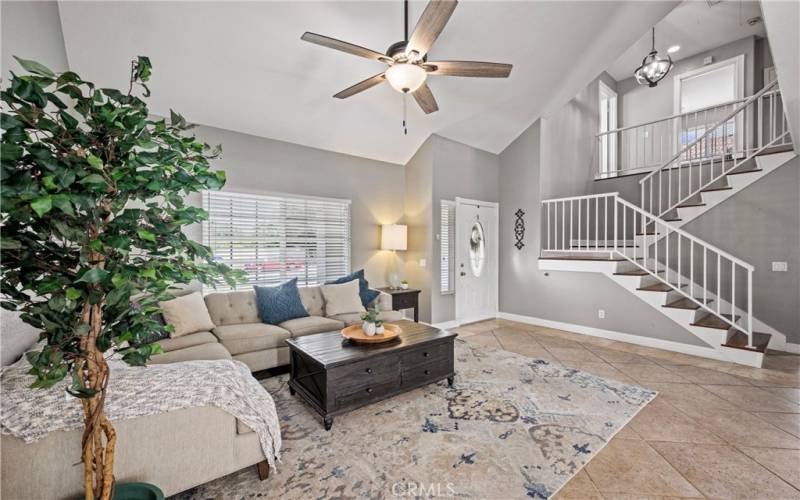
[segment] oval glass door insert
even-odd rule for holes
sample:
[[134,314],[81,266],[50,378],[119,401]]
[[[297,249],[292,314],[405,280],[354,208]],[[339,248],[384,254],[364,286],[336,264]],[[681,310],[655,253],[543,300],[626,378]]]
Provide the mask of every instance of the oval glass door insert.
[[470,232],[470,265],[472,273],[476,277],[480,277],[484,268],[485,260],[485,235],[484,230],[479,221],[475,221]]

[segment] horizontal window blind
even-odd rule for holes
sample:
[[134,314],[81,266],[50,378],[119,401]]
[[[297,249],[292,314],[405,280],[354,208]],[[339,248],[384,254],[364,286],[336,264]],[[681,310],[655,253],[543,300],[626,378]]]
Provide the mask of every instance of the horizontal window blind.
[[[350,229],[350,200],[345,200],[269,195],[255,195],[216,191],[203,193],[203,204],[210,217],[203,225],[203,243],[210,247],[216,260],[246,273],[248,282],[239,289],[256,285],[274,285],[296,277],[299,285],[315,285],[350,273],[351,234]],[[228,290],[227,284],[218,283],[218,290]]]
[[441,200],[440,211],[440,252],[441,256],[440,263],[440,293],[452,293],[455,291],[454,286],[454,241],[455,219],[455,203],[447,200]]

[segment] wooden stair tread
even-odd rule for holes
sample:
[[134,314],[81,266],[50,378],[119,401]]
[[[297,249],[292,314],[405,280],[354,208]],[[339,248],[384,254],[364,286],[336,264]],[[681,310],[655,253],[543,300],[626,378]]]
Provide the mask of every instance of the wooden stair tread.
[[[650,274],[646,271],[637,269],[634,270],[618,272],[615,272],[614,275],[631,276],[646,276]],[[660,274],[664,272],[663,270],[660,270],[656,272]]]
[[[669,292],[673,290],[673,287],[677,288],[677,285],[670,286],[665,283],[657,283],[655,284],[637,288],[637,290],[641,291],[664,292]],[[679,287],[683,288],[687,286],[686,284],[683,284]]]
[[550,256],[548,257],[539,257],[539,260],[563,260],[586,261],[624,261],[624,258],[617,258],[585,256]]
[[[675,301],[662,306],[662,307],[684,309],[689,309],[696,310],[700,308],[700,306],[689,298],[684,297]],[[706,303],[712,302],[709,298]],[[702,302],[702,299],[698,299],[698,300]]]
[[704,206],[707,204],[700,202],[688,202],[690,203],[686,203],[676,206],[676,208],[682,208],[699,207]]
[[753,347],[748,347],[748,337],[744,332],[737,330],[734,333],[730,334],[726,342],[722,346],[764,353],[767,349],[771,335],[767,333],[753,332]]
[[[702,327],[720,329],[727,330],[732,327],[726,322],[712,314],[708,314],[705,316],[690,324],[693,326],[698,326]],[[723,316],[729,319],[731,318],[731,314],[723,314]],[[737,321],[741,318],[737,315],[733,322]]]
[[762,169],[749,169],[751,170],[746,170],[737,172],[733,172],[725,175],[731,176],[729,175],[738,175],[751,173],[760,172],[764,170]]
[[731,190],[734,188],[730,187],[726,186],[727,187],[723,187],[709,188],[701,190],[701,192],[711,192],[720,191]]

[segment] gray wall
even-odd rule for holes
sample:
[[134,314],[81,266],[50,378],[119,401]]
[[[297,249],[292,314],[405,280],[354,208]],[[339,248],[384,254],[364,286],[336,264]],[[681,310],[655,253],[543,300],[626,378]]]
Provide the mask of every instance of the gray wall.
[[[514,213],[519,207],[526,211],[525,247],[521,250],[516,249],[511,238],[500,238],[500,311],[654,338],[696,345],[704,345],[700,340],[638,299],[603,275],[591,273],[567,272],[543,272],[538,269],[541,223],[541,200],[545,197],[540,191],[543,173],[548,168],[544,142],[549,136],[541,131],[545,125],[536,122],[500,154],[499,184],[500,198],[500,235],[513,234]],[[598,308],[606,311],[606,319],[598,319]]]
[[453,200],[458,197],[498,203],[498,178],[499,156],[438,136],[433,136],[433,191],[432,218],[433,224],[432,253],[428,268],[431,275],[431,322],[436,323],[455,320],[455,294],[441,294],[440,267],[441,249],[439,236],[439,226],[441,207],[441,200]]
[[[385,286],[390,265],[397,266],[390,251],[380,251],[380,228],[382,224],[403,223],[405,174],[403,166],[298,145],[200,125],[196,130],[197,137],[210,144],[223,144],[222,158],[215,161],[214,167],[226,171],[227,182],[223,190],[250,193],[281,193],[351,199],[351,264],[353,271],[363,267],[371,285]],[[189,234],[198,241],[202,241],[200,227],[195,227]],[[196,194],[194,202],[200,201]]]
[[[755,316],[787,336],[789,342],[800,344],[800,197],[800,158],[796,158],[686,225],[683,229],[754,265],[753,309]],[[774,260],[788,262],[788,272],[771,272],[771,264]],[[743,300],[743,296],[737,293],[737,300]]]
[[[405,256],[405,277],[409,282],[410,286],[421,290],[419,301],[420,321],[430,322],[432,305],[431,294],[432,279],[430,269],[434,265],[432,236],[433,232],[433,153],[435,137],[431,136],[425,141],[405,167],[405,220],[408,227],[408,249]],[[425,259],[427,263],[426,267],[419,266],[420,259]]]
[[[12,55],[25,59],[35,59],[55,71],[66,71],[68,67],[58,9],[56,2],[16,2],[2,1],[0,5],[0,43],[2,47],[0,65],[2,71],[3,85],[7,84],[10,70],[20,75],[23,71]],[[4,310],[0,310],[0,364],[5,365],[14,361],[36,341],[39,332],[20,321],[17,314]]]
[[[755,37],[747,37],[676,62],[669,75],[654,88],[639,85],[632,76],[619,82],[617,87],[618,99],[619,127],[623,127],[642,123],[652,120],[669,117],[674,114],[674,76],[699,68],[703,66],[703,59],[708,56],[712,56],[715,63],[743,54],[745,55],[744,81],[744,97],[752,95],[754,86],[756,43]],[[763,66],[757,70],[763,73]],[[764,62],[764,58],[760,57],[759,61]]]

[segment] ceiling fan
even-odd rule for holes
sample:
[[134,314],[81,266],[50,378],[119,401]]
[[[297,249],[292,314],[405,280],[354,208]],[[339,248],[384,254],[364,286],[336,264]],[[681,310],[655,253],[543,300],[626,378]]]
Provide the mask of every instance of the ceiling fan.
[[390,45],[385,54],[340,40],[309,32],[304,33],[300,39],[308,42],[385,63],[389,67],[386,71],[366,79],[337,93],[332,97],[343,99],[354,95],[386,81],[396,90],[404,94],[412,94],[418,104],[427,115],[438,110],[438,105],[429,87],[425,82],[428,75],[502,78],[508,77],[512,68],[512,64],[468,61],[427,61],[427,54],[450,18],[457,4],[457,0],[430,0],[410,37],[408,35],[408,0],[405,0],[404,40]]

